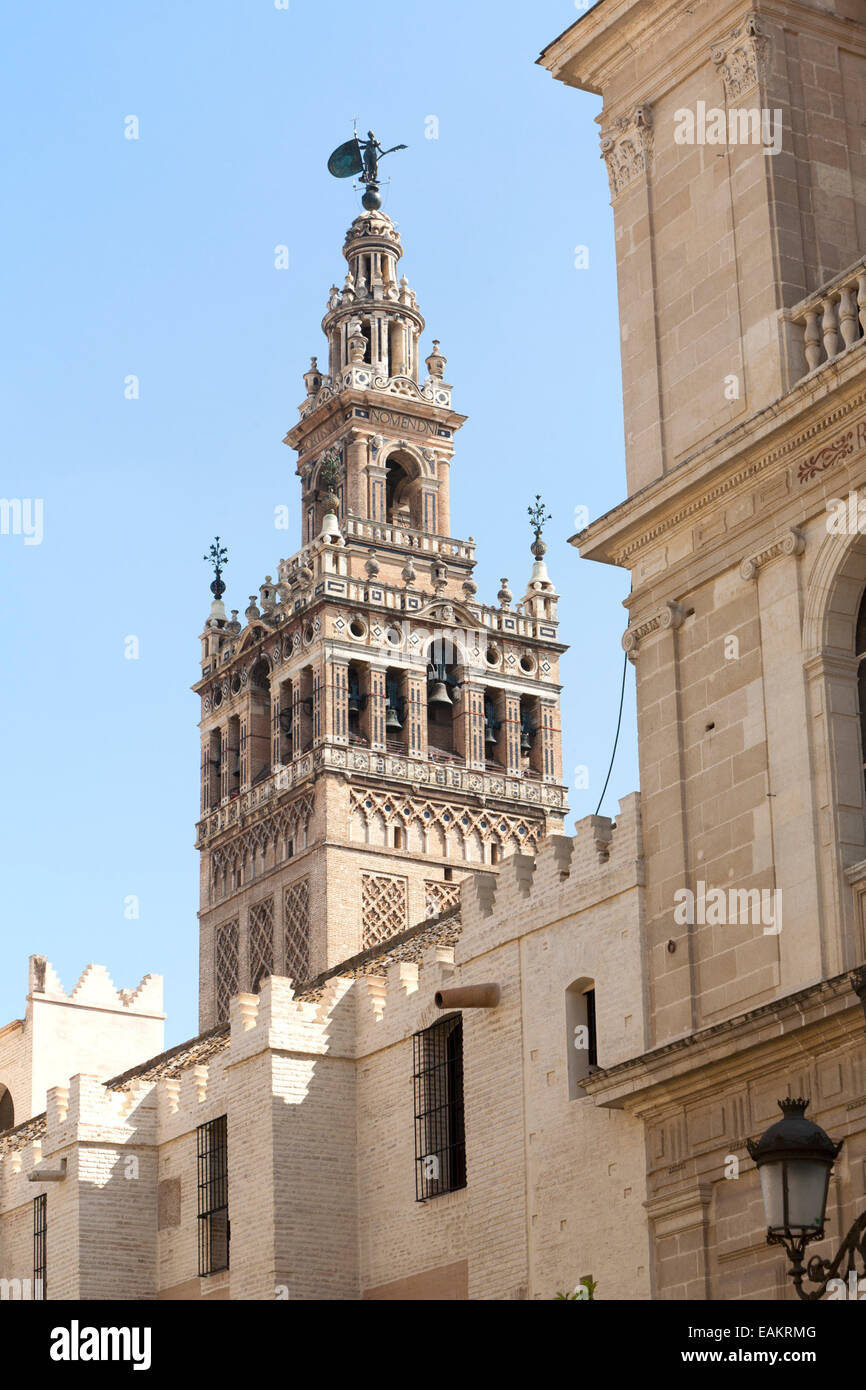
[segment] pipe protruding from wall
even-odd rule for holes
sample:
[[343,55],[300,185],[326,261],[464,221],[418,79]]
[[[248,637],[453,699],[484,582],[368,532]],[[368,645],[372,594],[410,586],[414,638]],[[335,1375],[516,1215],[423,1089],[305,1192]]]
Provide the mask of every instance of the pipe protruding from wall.
[[452,1008],[462,1009],[477,1008],[495,1008],[500,1002],[500,985],[492,983],[454,988],[436,991],[435,998],[436,1007],[441,1009]]

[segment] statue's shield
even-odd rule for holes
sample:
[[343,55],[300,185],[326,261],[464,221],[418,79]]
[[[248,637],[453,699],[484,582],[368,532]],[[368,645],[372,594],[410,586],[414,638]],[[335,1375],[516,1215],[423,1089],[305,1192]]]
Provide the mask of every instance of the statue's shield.
[[353,138],[336,149],[330,156],[327,166],[330,173],[336,178],[344,178],[359,174],[362,170],[363,163],[357,139]]

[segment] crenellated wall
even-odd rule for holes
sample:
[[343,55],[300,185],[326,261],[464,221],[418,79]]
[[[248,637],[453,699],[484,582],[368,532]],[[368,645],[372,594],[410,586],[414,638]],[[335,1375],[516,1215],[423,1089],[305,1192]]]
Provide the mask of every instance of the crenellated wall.
[[[288,979],[271,976],[258,993],[233,998],[229,1024],[105,1083],[85,1074],[51,1090],[46,1119],[0,1139],[0,1277],[25,1277],[33,1196],[48,1192],[49,1298],[543,1298],[591,1273],[607,1297],[648,1297],[649,1283],[641,1203],[644,1199],[642,1125],[630,1116],[599,1110],[585,1094],[569,1099],[565,990],[577,978],[596,982],[600,1064],[611,1064],[644,1045],[640,927],[641,844],[638,798],[625,799],[616,824],[592,816],[579,823],[574,840],[560,836],[463,885],[459,919],[451,912],[353,961],[297,998]],[[498,1008],[464,1011],[464,1075],[468,1180],[466,1189],[416,1202],[412,1035],[442,1015],[432,999],[438,988],[488,981],[501,985]],[[220,1115],[227,1115],[232,1271],[200,1279],[197,1273],[196,1128]]]

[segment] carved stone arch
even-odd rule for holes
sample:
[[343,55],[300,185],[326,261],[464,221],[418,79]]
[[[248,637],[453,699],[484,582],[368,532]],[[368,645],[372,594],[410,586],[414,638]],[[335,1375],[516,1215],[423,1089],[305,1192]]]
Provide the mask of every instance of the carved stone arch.
[[430,653],[436,643],[444,641],[451,644],[453,651],[453,664],[457,666],[466,666],[471,664],[464,639],[459,634],[459,628],[451,629],[449,625],[432,634],[425,634],[419,653],[420,658],[426,663],[431,659]]
[[425,477],[429,471],[425,466],[425,462],[420,448],[411,442],[391,440],[384,445],[380,462],[383,467],[387,468],[389,461],[397,455],[406,460],[404,466],[412,479],[416,480]]
[[816,822],[821,832],[818,854],[824,969],[829,976],[858,965],[866,951],[866,935],[845,870],[866,861],[866,795],[863,767],[866,756],[866,738],[861,727],[864,701],[858,690],[857,620],[866,587],[866,535],[856,534],[829,534],[821,542],[806,581],[802,631],[803,666],[807,689],[812,769],[810,778]]
[[866,584],[866,535],[857,533],[852,535],[827,535],[819,548],[807,580],[803,624],[803,649],[807,660],[823,652],[841,656],[853,656],[857,617]]
[[236,655],[239,655],[258,642],[265,632],[264,628],[258,625],[249,626],[241,636],[236,647]]
[[423,458],[415,446],[407,442],[395,442],[386,447],[381,461],[386,473],[385,519],[390,524],[398,523],[408,509],[408,524],[412,529],[423,530],[423,504],[421,484],[425,474]]

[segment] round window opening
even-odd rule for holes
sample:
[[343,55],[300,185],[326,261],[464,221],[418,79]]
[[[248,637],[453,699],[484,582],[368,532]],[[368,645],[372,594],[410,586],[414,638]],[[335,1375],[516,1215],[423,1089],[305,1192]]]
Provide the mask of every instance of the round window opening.
[[363,638],[366,634],[366,626],[360,618],[356,617],[351,620],[349,626],[349,630],[352,637],[358,639]]
[[314,634],[313,627],[309,624],[304,631],[304,641],[308,646],[313,640]]
[[402,635],[398,628],[390,627],[386,633],[386,638],[389,644],[393,646],[399,646],[402,642]]
[[524,673],[531,674],[535,669],[535,662],[533,657],[529,654],[524,654],[520,659],[519,666]]
[[500,658],[500,652],[499,648],[492,644],[488,646],[486,653],[486,660],[488,665],[495,666],[499,664]]

